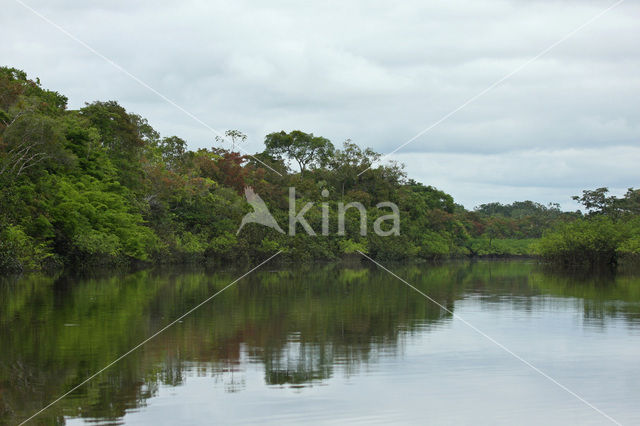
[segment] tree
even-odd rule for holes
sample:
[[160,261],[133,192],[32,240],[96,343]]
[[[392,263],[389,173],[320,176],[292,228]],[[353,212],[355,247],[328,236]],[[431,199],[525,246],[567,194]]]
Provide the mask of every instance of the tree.
[[11,110],[23,110],[28,109],[46,114],[57,115],[63,113],[66,108],[67,98],[57,92],[44,89],[41,87],[39,79],[33,80],[28,79],[25,72],[14,68],[4,67],[0,67],[0,115],[5,115],[1,113],[11,113]]
[[38,114],[26,114],[11,122],[2,135],[2,144],[6,150],[0,157],[0,177],[10,176],[14,179],[18,178],[23,172],[49,159],[56,158],[63,163],[72,161],[70,154],[63,149],[64,137],[60,130],[57,122],[49,117]]
[[137,129],[138,137],[146,144],[157,144],[160,138],[160,134],[149,124],[147,119],[137,114],[131,113],[129,115],[130,119]]
[[288,133],[282,131],[269,134],[265,137],[266,153],[272,156],[285,156],[290,159],[294,159],[298,164],[302,176],[307,168],[326,165],[334,151],[332,143],[326,138],[296,130]]
[[627,192],[624,197],[617,202],[618,206],[623,212],[638,215],[640,214],[640,189],[628,188]]
[[100,135],[100,142],[117,168],[120,182],[131,189],[139,189],[142,185],[143,176],[141,158],[145,146],[151,146],[156,143],[159,136],[144,119],[137,115],[128,113],[125,109],[115,101],[109,101],[103,102],[97,101],[87,105],[79,111],[81,115],[90,121],[91,126],[96,128]]
[[640,190],[635,190],[632,188],[628,188],[627,192],[623,198],[619,198],[615,196],[607,196],[608,188],[604,187],[593,190],[584,190],[582,196],[573,196],[572,199],[577,201],[586,207],[590,214],[595,215],[609,215],[614,217],[618,217],[623,214],[640,214]]
[[604,187],[593,190],[584,190],[582,196],[573,196],[572,199],[577,201],[585,207],[590,214],[603,214],[612,213],[616,201],[616,197],[606,195],[610,191],[605,187]]
[[89,119],[92,126],[99,130],[103,146],[115,156],[131,159],[131,154],[138,153],[140,148],[144,145],[144,140],[145,136],[152,137],[153,131],[148,128],[148,123],[139,116],[130,114],[121,106],[115,101],[107,101],[105,102],[97,101],[87,105],[80,110],[81,115]]
[[[534,254],[530,240],[566,223],[548,236],[545,255],[610,260],[613,254],[636,255],[640,252],[640,190],[630,188],[624,197],[612,197],[606,188],[585,191],[575,198],[591,212],[585,219],[581,212],[561,212],[558,205],[544,205],[531,201],[483,204],[470,213],[443,191],[408,179],[401,164],[393,162],[375,165],[381,156],[348,140],[337,150],[328,139],[298,130],[272,133],[265,137],[266,151],[247,157],[233,150],[247,139],[238,129],[224,132],[233,149],[213,148],[190,151],[185,141],[176,136],[162,137],[144,118],[125,109],[115,101],[94,102],[77,111],[66,111],[66,97],[45,89],[20,70],[0,66],[0,268],[92,262],[126,262],[132,259],[166,261],[252,259],[281,248],[290,259],[309,258],[331,259],[358,247],[382,259],[427,258],[468,254]],[[355,235],[351,241],[338,235],[320,239],[299,233],[291,239],[271,230],[253,226],[236,237],[236,229],[248,207],[243,196],[248,186],[268,204],[276,221],[283,224],[290,214],[285,188],[295,186],[300,202],[316,203],[307,217],[313,229],[336,229],[341,203],[358,201],[372,214],[382,200],[396,203],[402,215],[402,233],[386,239],[378,235],[357,236],[361,215],[351,209],[346,216],[345,230]],[[287,174],[287,170],[299,168],[299,173]],[[272,167],[280,172],[275,174],[267,170]]]
[[43,89],[38,81],[29,80],[25,72],[14,68],[0,67],[0,177],[15,179],[36,165],[43,165],[47,160],[54,159],[60,164],[67,163],[72,160],[68,152],[64,151],[64,136],[59,122],[56,118],[65,111],[67,98],[56,92]]
[[[242,132],[238,130],[226,130],[225,133],[225,137],[231,139],[232,145],[232,152],[235,151],[235,145],[238,144],[238,145],[245,142],[248,136]],[[221,143],[225,142],[225,138],[219,137],[221,136],[216,136],[215,139],[217,142]]]
[[352,188],[357,182],[361,172],[370,168],[374,162],[380,158],[380,154],[375,152],[370,148],[363,149],[349,139],[344,141],[342,150],[336,150],[333,154],[329,163],[333,175],[338,181],[335,186],[343,195]]
[[508,223],[505,219],[498,217],[491,217],[488,221],[485,229],[485,233],[489,240],[489,246],[491,249],[492,241],[495,239],[500,238],[504,238],[507,233],[507,223]]
[[405,187],[409,192],[410,195],[407,201],[404,202],[408,204],[406,207],[408,210],[414,212],[415,217],[416,216],[424,215],[427,210],[439,209],[449,213],[453,213],[455,206],[454,201],[452,196],[432,186],[426,186],[412,179],[411,178]]
[[158,144],[159,149],[163,160],[169,170],[176,170],[180,164],[185,155],[187,145],[185,140],[177,136],[163,137]]

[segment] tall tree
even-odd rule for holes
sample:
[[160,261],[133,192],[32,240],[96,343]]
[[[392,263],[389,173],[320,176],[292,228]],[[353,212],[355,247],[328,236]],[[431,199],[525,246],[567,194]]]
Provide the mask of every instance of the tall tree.
[[311,133],[306,133],[298,130],[294,130],[289,133],[282,131],[269,134],[265,137],[265,152],[269,155],[278,157],[283,155],[297,162],[302,175],[309,168],[315,166],[323,166],[328,162],[334,150],[332,143],[326,138],[319,136],[315,136]]
[[158,148],[161,154],[162,159],[165,163],[167,168],[170,170],[177,170],[187,151],[187,144],[185,140],[177,136],[163,137],[158,144]]
[[142,184],[142,178],[143,174],[140,160],[145,145],[156,143],[159,136],[143,118],[134,114],[130,114],[120,105],[114,101],[96,101],[79,110],[81,115],[90,121],[91,126],[96,128],[100,134],[101,143],[118,169],[120,182],[131,189],[139,189]]
[[607,187],[603,187],[593,190],[584,190],[582,196],[572,196],[573,200],[577,201],[585,207],[590,214],[606,214],[611,213],[615,210],[616,198],[615,196],[607,196],[609,190]]
[[[231,140],[232,146],[231,152],[234,152],[236,144],[240,145],[240,144],[245,142],[248,136],[242,132],[238,130],[226,130],[225,133],[225,137]],[[216,136],[215,139],[217,142],[221,143],[225,141],[225,138],[219,137],[221,136]]]
[[56,159],[60,162],[70,161],[71,155],[64,150],[64,137],[57,122],[51,118],[40,114],[27,114],[12,122],[4,131],[2,135],[2,144],[6,150],[0,158],[0,177],[10,176],[14,179],[33,167],[50,159]]
[[370,148],[363,149],[349,139],[343,143],[343,149],[335,151],[332,157],[329,165],[333,172],[333,176],[337,179],[336,188],[344,195],[346,191],[350,190],[357,182],[361,172],[370,168],[374,162],[380,158],[380,154],[376,153]]

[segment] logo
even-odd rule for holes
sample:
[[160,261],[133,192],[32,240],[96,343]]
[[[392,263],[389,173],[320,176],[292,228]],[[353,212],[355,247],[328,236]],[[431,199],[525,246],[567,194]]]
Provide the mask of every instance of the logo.
[[[237,236],[246,224],[255,223],[274,229],[280,233],[286,234],[270,212],[266,204],[261,198],[251,187],[245,187],[245,196],[249,205],[253,208],[253,212],[247,213],[243,218],[236,234]],[[377,217],[373,224],[375,235],[382,236],[400,235],[400,218],[398,205],[389,201],[376,204],[376,209],[389,208],[391,213]],[[308,202],[298,211],[296,205],[295,187],[289,187],[289,216],[288,236],[295,236],[298,223],[309,236],[317,236],[315,231],[306,220],[305,214],[314,207],[314,202]],[[349,209],[355,209],[359,212],[360,220],[360,235],[366,236],[368,229],[367,210],[364,205],[359,202],[351,202],[346,204],[337,202],[337,235],[342,236],[346,234],[345,228],[346,214]],[[322,212],[322,226],[321,235],[325,236],[329,235],[330,224],[329,215],[330,208],[328,202],[322,202],[321,206]],[[330,194],[325,188],[320,194],[325,198]],[[385,230],[381,229],[384,222],[391,222],[391,226],[387,225]]]
[[249,223],[255,223],[272,228],[283,234],[286,232],[284,232],[271,214],[267,206],[258,194],[255,193],[251,187],[245,187],[245,196],[248,203],[250,204],[254,211],[245,215],[236,234],[237,236],[239,234],[244,226]]

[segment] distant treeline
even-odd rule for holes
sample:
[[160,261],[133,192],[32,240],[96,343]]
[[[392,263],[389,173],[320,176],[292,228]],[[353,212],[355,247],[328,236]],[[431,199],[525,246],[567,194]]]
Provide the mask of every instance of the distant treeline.
[[[461,256],[540,255],[563,262],[615,262],[620,255],[640,252],[639,191],[630,190],[624,198],[607,197],[606,188],[586,192],[578,199],[590,213],[562,212],[557,204],[547,206],[529,201],[510,204],[490,203],[469,212],[444,192],[407,178],[402,165],[394,162],[379,164],[380,154],[347,140],[338,148],[328,139],[300,131],[270,133],[265,138],[265,150],[250,157],[237,152],[247,137],[238,130],[226,131],[228,144],[218,137],[209,149],[188,150],[186,141],[176,136],[162,137],[142,116],[128,112],[115,101],[93,102],[78,110],[67,110],[67,97],[43,88],[19,69],[2,67],[0,71],[0,269],[18,270],[102,264],[244,261],[263,257],[280,249],[289,260],[335,259],[361,249],[377,259],[434,259]],[[299,205],[314,201],[316,206],[304,216],[314,230],[322,229],[321,203],[328,203],[330,233],[326,236],[310,236],[301,230],[294,237],[251,223],[236,235],[242,217],[251,210],[244,198],[244,187],[252,187],[267,205],[278,223],[288,224],[288,187],[295,187]],[[400,236],[360,235],[360,214],[355,208],[347,211],[344,235],[337,235],[337,204],[357,201],[367,209],[368,229],[380,214],[376,203],[390,200],[400,208]]]

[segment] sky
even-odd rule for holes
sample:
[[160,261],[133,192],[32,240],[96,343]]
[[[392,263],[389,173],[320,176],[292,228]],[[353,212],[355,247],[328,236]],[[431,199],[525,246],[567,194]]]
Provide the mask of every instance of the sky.
[[[346,138],[386,155],[427,128],[432,128],[387,158],[404,163],[409,177],[447,192],[467,208],[493,201],[508,203],[518,200],[560,203],[564,209],[577,209],[570,196],[605,185],[619,196],[629,187],[640,187],[640,2],[626,0],[584,26],[616,0],[384,1],[184,1],[146,0],[138,1],[4,0],[0,17],[0,64],[24,69],[32,78],[39,77],[44,87],[66,95],[73,110],[95,100],[117,100],[128,110],[144,116],[164,136],[177,135],[187,140],[191,149],[216,146],[214,130],[239,129],[248,135],[245,151],[262,152],[264,136],[273,131],[302,130],[329,138],[338,148]],[[75,40],[25,7],[25,3],[73,36]]]

